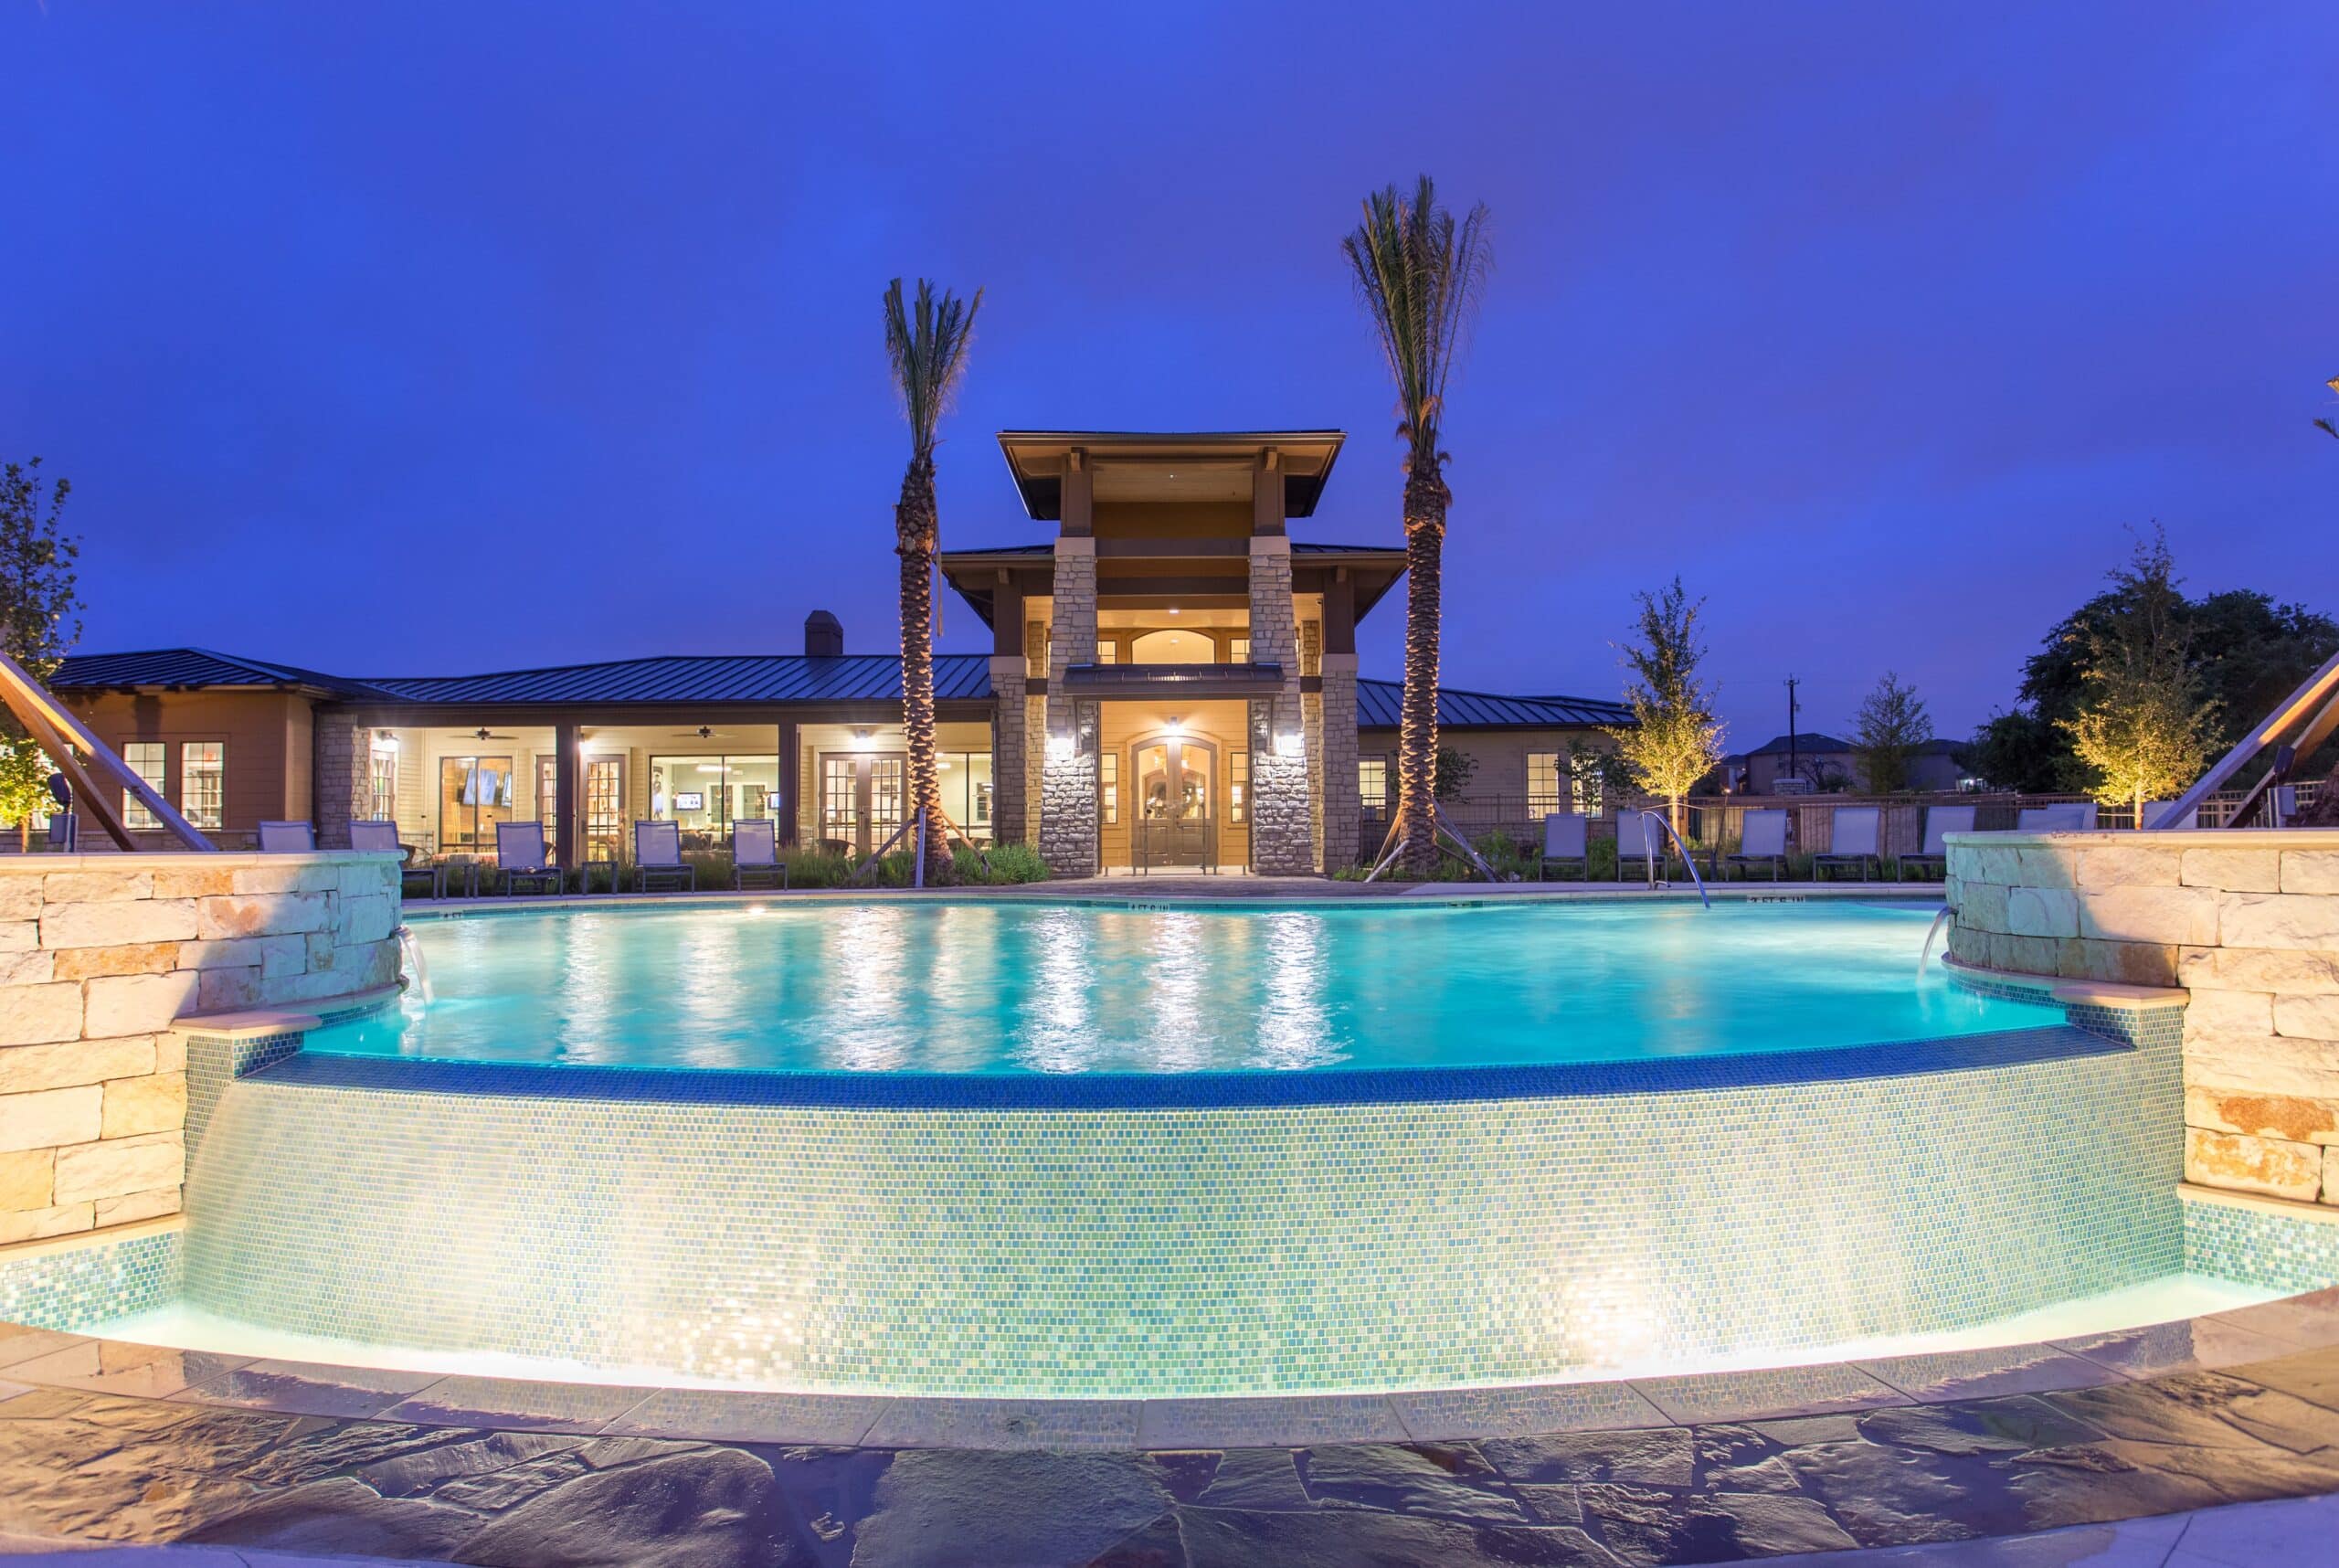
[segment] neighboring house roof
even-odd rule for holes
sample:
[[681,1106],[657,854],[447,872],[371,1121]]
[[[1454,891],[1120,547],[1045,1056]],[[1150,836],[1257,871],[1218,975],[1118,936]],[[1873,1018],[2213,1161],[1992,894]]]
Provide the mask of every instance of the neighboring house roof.
[[77,654],[67,657],[48,683],[53,687],[69,689],[306,687],[356,698],[375,697],[384,694],[363,682],[202,649],[178,648],[115,653]]
[[[199,650],[175,649],[128,653],[76,655],[67,660],[50,684],[64,689],[303,687],[366,705],[510,705],[566,704],[793,703],[900,702],[900,659],[888,653],[821,657],[800,655],[666,656],[468,675],[351,679]],[[1558,727],[1629,724],[1632,711],[1622,704],[1564,696],[1505,696],[1448,688],[1440,693],[1439,724],[1451,728]],[[979,701],[992,696],[987,654],[937,654],[934,662],[937,698],[947,701]],[[1362,679],[1358,682],[1359,725],[1365,729],[1398,727],[1402,691],[1399,682]]]
[[1820,732],[1803,732],[1795,736],[1791,746],[1789,736],[1782,734],[1762,746],[1737,755],[1741,758],[1756,756],[1786,755],[1792,750],[1799,756],[1848,753],[1854,749],[1850,743]]
[[[864,654],[827,657],[799,655],[668,656],[462,676],[381,678],[368,683],[400,701],[438,704],[678,703],[901,701],[901,660],[895,655]],[[934,660],[935,695],[941,700],[983,699],[991,695],[988,655],[937,654]]]
[[[1053,542],[989,546],[958,547],[938,552],[944,558],[962,556],[1046,556],[1053,554]],[[1295,555],[1403,554],[1403,545],[1376,546],[1312,542],[1293,540],[1290,547]]]
[[[1629,725],[1633,718],[1631,708],[1619,703],[1568,696],[1504,696],[1442,687],[1439,694],[1438,723],[1444,728],[1550,727]],[[1402,686],[1400,682],[1360,678],[1358,684],[1359,727],[1364,730],[1399,727]]]

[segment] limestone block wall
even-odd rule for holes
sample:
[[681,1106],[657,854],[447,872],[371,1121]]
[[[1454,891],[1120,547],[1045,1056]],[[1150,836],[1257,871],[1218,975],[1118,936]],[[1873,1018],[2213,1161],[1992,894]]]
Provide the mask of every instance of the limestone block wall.
[[1052,599],[1049,676],[1040,807],[1039,849],[1052,874],[1062,878],[1095,875],[1099,868],[1097,780],[1098,766],[1091,746],[1096,731],[1094,702],[1079,703],[1064,693],[1065,672],[1071,665],[1095,662],[1096,644],[1096,567],[1094,538],[1068,535],[1056,541]]
[[2189,1182],[2298,1201],[2339,1204],[2339,831],[1953,834],[1949,841],[1948,898],[1957,916],[1950,949],[1962,961],[2008,970],[2185,988],[2188,993],[2184,1033],[2186,1173]]
[[395,984],[400,888],[394,856],[338,852],[308,855],[165,854],[28,855],[0,860],[0,1245],[147,1219],[178,1211],[185,1160],[185,1062],[168,1027],[181,1014],[330,999]]
[[989,665],[995,697],[992,747],[993,766],[993,835],[1001,843],[1025,843],[1029,835],[1026,783],[1028,744],[1026,733],[1027,700],[1025,661],[1021,656],[993,656]]

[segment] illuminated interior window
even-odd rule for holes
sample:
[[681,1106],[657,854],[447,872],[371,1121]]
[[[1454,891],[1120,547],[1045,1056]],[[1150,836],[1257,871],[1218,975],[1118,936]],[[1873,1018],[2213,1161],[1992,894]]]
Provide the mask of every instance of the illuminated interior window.
[[[166,746],[160,742],[131,742],[122,747],[122,757],[128,767],[159,796],[164,794]],[[131,829],[153,829],[161,826],[159,820],[132,796],[124,791],[123,818],[125,826]]]
[[224,825],[224,802],[225,742],[213,741],[182,743],[180,810],[192,825],[199,829],[217,831]]

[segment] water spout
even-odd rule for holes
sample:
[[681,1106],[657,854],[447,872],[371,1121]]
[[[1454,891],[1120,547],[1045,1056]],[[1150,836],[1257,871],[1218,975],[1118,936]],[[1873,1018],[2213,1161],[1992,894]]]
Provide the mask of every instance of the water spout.
[[403,969],[408,983],[425,1004],[432,1001],[432,991],[426,967],[418,943],[410,927],[401,924],[395,932],[399,947]]
[[1955,910],[1945,906],[1930,924],[1921,947],[1917,967],[1917,975],[1920,981],[1923,979],[1935,938],[1946,922],[1953,920]]

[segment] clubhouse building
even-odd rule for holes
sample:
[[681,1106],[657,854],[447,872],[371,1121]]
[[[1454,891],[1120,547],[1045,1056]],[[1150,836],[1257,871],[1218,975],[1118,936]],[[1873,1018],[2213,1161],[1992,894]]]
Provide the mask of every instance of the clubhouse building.
[[[1339,431],[1171,434],[1012,431],[999,439],[1027,516],[1053,529],[1046,541],[943,553],[941,571],[992,633],[988,654],[937,654],[935,673],[945,811],[968,837],[1035,843],[1058,876],[1130,867],[1209,867],[1284,874],[1329,873],[1371,853],[1393,800],[1399,683],[1360,678],[1354,630],[1403,576],[1402,547],[1311,543],[1289,531],[1312,515],[1343,442]],[[738,818],[776,817],[784,842],[865,853],[901,825],[907,804],[898,656],[849,652],[835,618],[813,611],[800,653],[650,658],[484,674],[354,678],[194,649],[71,656],[50,684],[102,740],[223,845],[249,845],[259,821],[310,819],[323,846],[344,844],[352,820],[395,820],[402,841],[429,857],[492,856],[497,822],[539,820],[561,865],[625,857],[633,820],[674,819],[690,847],[720,848]],[[1613,701],[1442,692],[1441,740],[1468,758],[1471,794],[1517,800],[1519,821],[1601,802],[1570,780],[1568,756],[1630,715]]]

